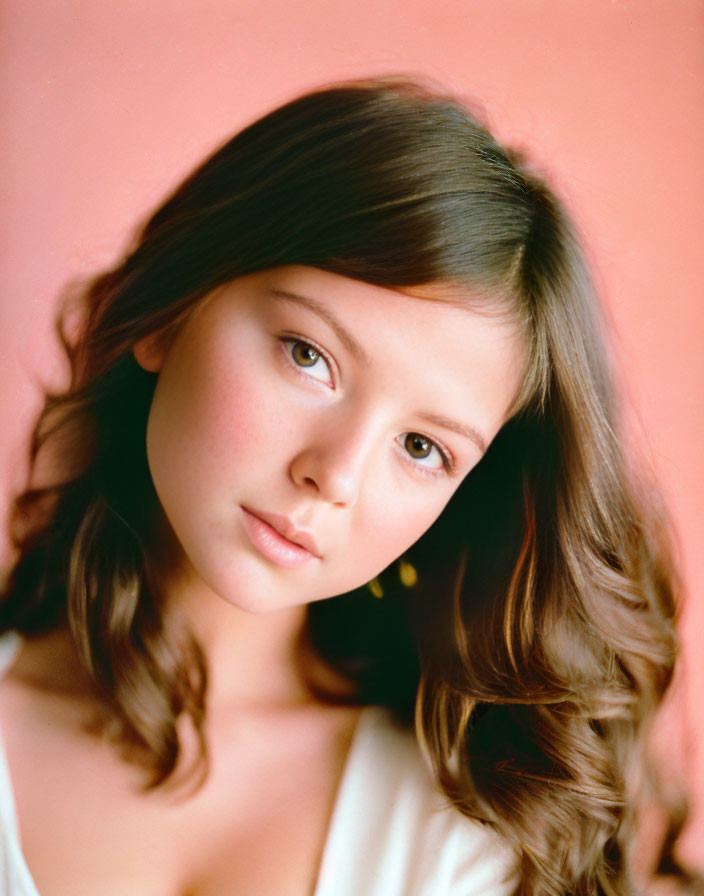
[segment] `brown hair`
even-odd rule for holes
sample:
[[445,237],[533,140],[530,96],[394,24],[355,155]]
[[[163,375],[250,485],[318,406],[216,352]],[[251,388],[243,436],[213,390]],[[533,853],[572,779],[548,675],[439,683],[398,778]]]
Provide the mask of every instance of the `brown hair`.
[[462,812],[490,824],[514,845],[520,858],[521,892],[536,894],[623,893],[628,888],[628,854],[637,817],[643,736],[671,678],[675,653],[673,581],[664,538],[648,517],[619,446],[618,424],[597,302],[565,211],[550,190],[456,101],[404,82],[356,82],[315,92],[282,106],[236,135],[195,171],[145,224],[124,260],[85,289],[87,316],[79,337],[67,345],[73,379],[66,393],[49,397],[34,434],[33,459],[44,444],[59,446],[65,462],[57,482],[21,494],[15,506],[14,537],[20,555],[0,604],[0,627],[30,635],[68,623],[83,666],[96,686],[113,738],[151,771],[153,786],[166,782],[180,754],[175,720],[185,712],[201,732],[208,676],[199,646],[160,606],[153,534],[159,510],[146,463],[144,434],[155,378],[138,367],[130,350],[141,337],[176,325],[203,295],[237,276],[286,264],[303,264],[391,288],[449,280],[506,303],[525,327],[530,369],[514,414],[436,523],[405,558],[419,571],[419,584],[408,592],[392,568],[380,576],[381,602],[364,590],[310,606],[310,637],[319,653],[354,682],[358,701],[385,704],[408,716],[415,702],[417,730],[447,794]]

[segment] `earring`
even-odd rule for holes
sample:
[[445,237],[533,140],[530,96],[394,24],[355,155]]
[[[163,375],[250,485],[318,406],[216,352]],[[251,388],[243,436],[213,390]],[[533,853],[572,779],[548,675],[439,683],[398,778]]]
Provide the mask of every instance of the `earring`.
[[413,565],[403,558],[400,558],[398,562],[398,571],[400,580],[403,585],[408,588],[414,587],[417,583],[418,579],[417,571]]
[[384,595],[382,586],[377,577],[368,582],[367,587],[371,592],[374,597],[378,599],[382,599]]

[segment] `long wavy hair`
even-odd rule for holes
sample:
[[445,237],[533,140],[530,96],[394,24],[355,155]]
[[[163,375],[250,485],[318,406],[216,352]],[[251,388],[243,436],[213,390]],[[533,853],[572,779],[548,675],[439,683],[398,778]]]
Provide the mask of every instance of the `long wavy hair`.
[[56,476],[25,491],[15,503],[12,530],[18,557],[0,602],[0,628],[32,635],[66,625],[103,709],[103,728],[127,757],[149,770],[151,787],[169,782],[180,752],[176,721],[185,714],[202,733],[207,691],[207,667],[197,642],[161,604],[154,535],[160,512],[146,463],[145,426],[156,378],[137,365],[131,351],[137,340],[159,331],[169,334],[212,289],[244,274],[288,264],[306,265],[389,288],[451,281],[506,307],[524,327],[529,369],[514,413],[428,534],[368,588],[310,606],[308,633],[316,651],[354,685],[355,701],[391,706],[401,718],[412,719],[442,786],[459,811],[491,825],[513,845],[519,857],[521,894],[618,894],[629,889],[629,854],[644,793],[644,737],[672,676],[675,653],[673,576],[665,538],[624,461],[601,318],[580,249],[561,203],[516,154],[501,147],[478,120],[453,99],[401,81],[369,81],[322,89],[284,105],[234,136],[187,178],[143,226],[123,260],[85,287],[85,319],[77,336],[66,341],[73,379],[65,393],[49,396],[34,433],[32,459],[51,449]]

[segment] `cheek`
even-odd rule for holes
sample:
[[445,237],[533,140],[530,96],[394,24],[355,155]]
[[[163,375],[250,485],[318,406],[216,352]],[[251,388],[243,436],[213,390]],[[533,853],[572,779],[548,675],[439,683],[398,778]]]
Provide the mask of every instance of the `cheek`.
[[248,451],[260,452],[276,422],[270,385],[254,363],[245,357],[234,365],[231,358],[222,359],[215,355],[208,358],[208,364],[190,366],[188,376],[175,383],[164,382],[163,395],[157,390],[152,411],[154,431],[162,433],[175,451],[181,453],[184,461],[193,460],[199,467],[207,458],[215,469],[227,469]]
[[364,548],[369,559],[376,567],[371,575],[377,573],[400,556],[428,530],[440,515],[451,495],[451,492],[439,499],[430,499],[426,491],[421,489],[421,495],[413,501],[401,505],[390,503],[379,506],[378,502],[370,508],[370,517],[367,523],[362,529],[366,543]]

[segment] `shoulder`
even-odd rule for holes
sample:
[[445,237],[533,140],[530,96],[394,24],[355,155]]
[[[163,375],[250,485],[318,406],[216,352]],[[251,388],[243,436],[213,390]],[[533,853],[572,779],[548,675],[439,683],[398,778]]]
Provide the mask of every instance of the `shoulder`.
[[[336,810],[323,872],[336,876],[336,886],[329,891],[342,894],[363,892],[372,896],[427,896],[446,893],[461,896],[508,896],[516,886],[514,854],[490,828],[463,816],[451,805],[435,785],[412,734],[398,727],[387,712],[378,708],[369,708],[363,714],[349,760]],[[340,889],[341,881],[354,881],[350,889]],[[328,891],[322,888],[315,896],[327,896]]]

